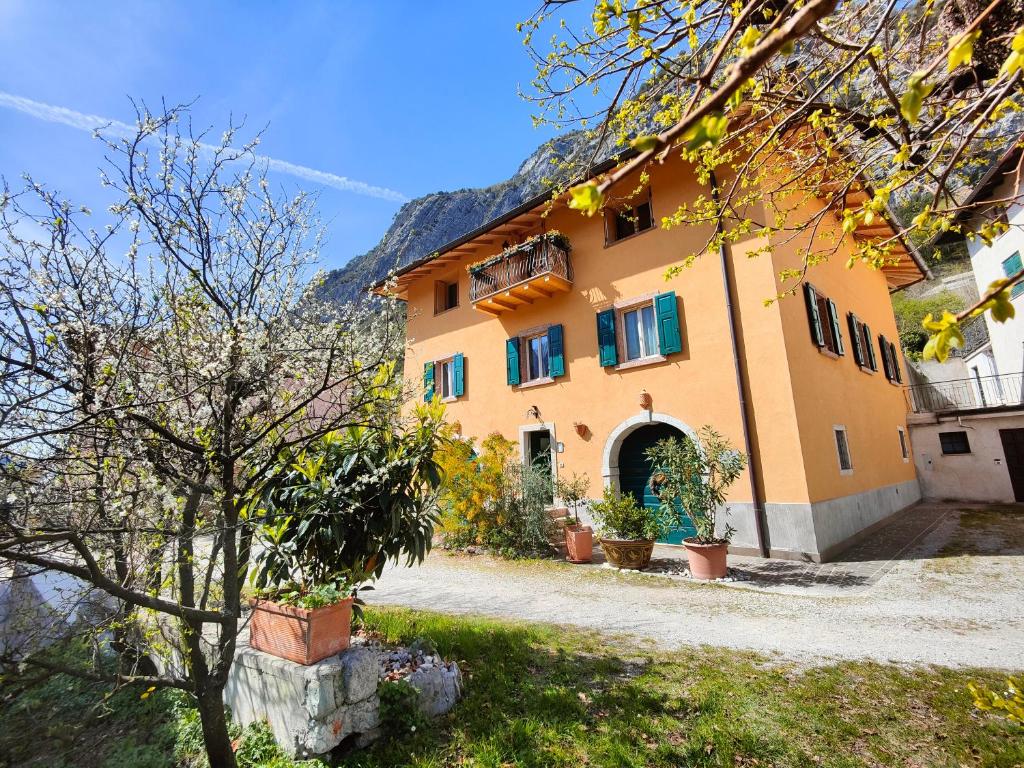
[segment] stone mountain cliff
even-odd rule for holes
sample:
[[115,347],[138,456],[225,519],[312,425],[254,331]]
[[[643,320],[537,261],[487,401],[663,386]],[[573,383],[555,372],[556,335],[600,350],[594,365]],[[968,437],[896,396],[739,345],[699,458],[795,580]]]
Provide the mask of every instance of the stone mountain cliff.
[[575,132],[545,143],[526,159],[510,179],[488,187],[434,193],[405,203],[397,213],[391,225],[379,243],[365,254],[355,257],[344,266],[329,273],[320,291],[323,298],[340,302],[346,302],[358,298],[364,287],[386,275],[391,269],[403,266],[436,250],[440,247],[514,208],[545,189],[545,181],[556,175],[553,160],[571,157],[588,149],[588,142],[583,133]]

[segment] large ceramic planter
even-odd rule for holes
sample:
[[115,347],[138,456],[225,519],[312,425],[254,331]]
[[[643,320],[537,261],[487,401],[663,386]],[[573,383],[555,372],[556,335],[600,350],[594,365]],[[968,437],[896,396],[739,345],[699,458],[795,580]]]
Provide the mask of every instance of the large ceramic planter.
[[728,544],[723,542],[710,544],[699,543],[692,539],[686,539],[683,543],[686,550],[689,567],[692,578],[702,580],[710,580],[724,578],[727,574],[727,556]]
[[310,665],[330,656],[337,654],[349,647],[353,598],[349,598],[329,606],[313,609],[284,605],[267,600],[257,599],[251,600],[252,612],[250,623],[250,647],[304,665]]
[[593,543],[593,531],[590,526],[574,525],[565,526],[565,541],[567,552],[567,559],[573,563],[588,563],[592,561]]
[[613,566],[624,569],[642,570],[649,565],[653,551],[654,540],[622,540],[602,538],[600,542],[606,558]]

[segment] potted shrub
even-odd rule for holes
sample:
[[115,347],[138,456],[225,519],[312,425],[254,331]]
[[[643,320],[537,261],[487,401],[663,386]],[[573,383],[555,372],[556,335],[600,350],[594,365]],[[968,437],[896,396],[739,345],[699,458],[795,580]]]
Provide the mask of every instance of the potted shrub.
[[585,502],[590,483],[589,478],[586,474],[580,475],[573,473],[571,480],[558,479],[556,487],[559,498],[569,508],[574,521],[565,525],[565,542],[568,561],[574,563],[588,563],[592,561],[593,543],[593,530],[591,526],[582,525],[579,516],[579,509]]
[[403,558],[408,565],[422,560],[430,548],[436,517],[436,493],[441,477],[435,454],[444,441],[441,431],[443,408],[439,403],[418,405],[411,424],[387,427],[355,426],[328,434],[304,452],[282,455],[261,486],[261,495],[250,503],[249,520],[254,539],[252,580],[257,589],[250,626],[250,644],[257,649],[307,665],[337,653],[348,647],[353,614],[359,611],[358,591],[361,585],[380,576],[387,562]]
[[641,570],[649,566],[655,540],[665,534],[669,527],[663,512],[660,508],[647,508],[639,504],[631,494],[617,495],[611,488],[606,488],[602,500],[591,503],[591,511],[598,525],[602,550],[610,563],[618,568]]
[[705,580],[721,578],[727,575],[727,549],[734,529],[727,524],[718,529],[718,515],[728,512],[725,502],[725,493],[746,466],[746,457],[734,449],[722,436],[708,425],[699,429],[698,440],[667,438],[648,449],[646,454],[655,469],[651,479],[651,486],[660,499],[662,508],[667,516],[673,516],[681,525],[684,514],[692,523],[697,534],[683,541],[692,577]]

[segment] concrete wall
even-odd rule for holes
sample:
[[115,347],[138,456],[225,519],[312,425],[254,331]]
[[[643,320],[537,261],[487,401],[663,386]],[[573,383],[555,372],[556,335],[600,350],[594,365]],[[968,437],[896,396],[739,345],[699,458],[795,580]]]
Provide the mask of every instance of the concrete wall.
[[[913,417],[910,426],[911,444],[924,499],[932,500],[952,500],[1012,503],[1014,496],[998,429],[1024,428],[1024,411],[1006,414],[986,414],[967,416],[938,418],[931,414]],[[971,452],[967,454],[942,455],[939,432],[962,431],[967,433]]]

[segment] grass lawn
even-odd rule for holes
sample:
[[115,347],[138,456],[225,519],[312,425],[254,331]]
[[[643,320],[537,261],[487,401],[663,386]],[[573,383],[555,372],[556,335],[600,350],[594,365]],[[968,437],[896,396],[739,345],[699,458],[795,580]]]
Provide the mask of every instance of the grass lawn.
[[[369,749],[341,759],[341,765],[365,768],[392,766],[778,766],[1014,766],[1024,764],[1024,729],[975,712],[964,687],[970,679],[1001,687],[1004,675],[983,670],[905,669],[889,665],[847,662],[821,667],[804,667],[772,661],[761,655],[706,648],[666,653],[645,649],[634,640],[612,641],[597,635],[552,626],[519,624],[392,609],[368,610],[367,625],[390,641],[408,642],[418,636],[429,636],[443,655],[458,660],[465,676],[465,697],[451,714],[415,732],[399,733]],[[0,705],[0,766],[29,765],[98,767],[195,765],[195,727],[181,725],[182,711],[162,695],[140,701],[138,692],[123,692],[95,707],[102,693],[94,686],[58,677],[31,691],[8,691]],[[288,765],[256,756],[272,754],[256,736],[248,741],[246,765]]]

